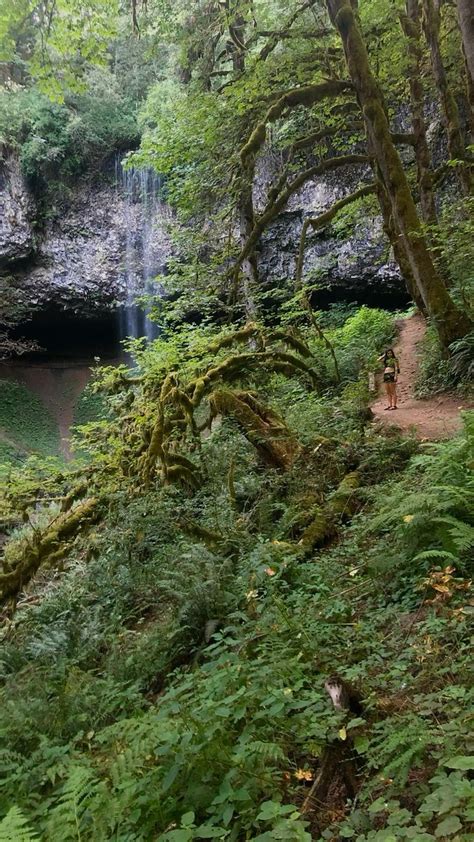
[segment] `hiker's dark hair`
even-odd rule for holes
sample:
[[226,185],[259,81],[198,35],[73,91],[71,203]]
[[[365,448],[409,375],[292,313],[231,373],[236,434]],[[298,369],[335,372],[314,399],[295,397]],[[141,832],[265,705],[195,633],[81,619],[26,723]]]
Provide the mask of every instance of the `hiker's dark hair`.
[[384,357],[384,363],[385,363],[389,354],[391,354],[391,358],[395,358],[396,360],[396,356],[394,352],[393,348],[389,348],[385,350]]

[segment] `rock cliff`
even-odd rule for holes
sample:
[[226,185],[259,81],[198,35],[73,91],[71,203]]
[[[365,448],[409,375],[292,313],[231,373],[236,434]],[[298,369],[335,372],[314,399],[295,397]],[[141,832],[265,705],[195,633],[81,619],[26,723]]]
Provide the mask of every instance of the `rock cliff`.
[[[163,270],[170,252],[169,230],[170,213],[159,199],[159,184],[142,179],[143,175],[124,174],[121,169],[97,177],[96,181],[80,184],[70,190],[67,198],[49,205],[40,225],[34,220],[39,215],[14,154],[4,154],[0,169],[0,271],[7,272],[10,291],[34,313],[52,309],[87,319],[99,317],[119,304],[127,304],[133,294],[144,289],[146,279]],[[339,234],[331,227],[308,235],[305,268],[321,287],[321,302],[342,299],[382,302],[397,294],[402,300],[405,295],[403,282],[390,256],[382,233],[381,222],[375,211],[372,215],[357,220],[350,237],[345,231]],[[277,284],[292,283],[302,221],[306,216],[319,214],[346,192],[351,175],[340,173],[309,183],[291,200],[286,210],[268,230],[262,240],[260,257],[264,277]]]
[[170,214],[160,201],[155,181],[139,182],[133,176],[122,177],[121,170],[117,178],[102,176],[95,181],[77,185],[59,205],[49,205],[41,225],[33,235],[32,223],[35,213],[35,202],[21,176],[18,163],[10,156],[8,165],[3,167],[0,185],[0,207],[4,208],[5,219],[0,228],[0,254],[4,271],[8,273],[9,286],[22,302],[27,301],[32,313],[52,308],[87,318],[98,317],[119,304],[126,303],[132,294],[143,292],[145,279],[162,271],[170,251],[168,228]]
[[19,161],[12,151],[0,145],[0,267],[4,267],[24,259],[30,255],[34,247],[34,238],[32,225],[33,205],[22,174]]

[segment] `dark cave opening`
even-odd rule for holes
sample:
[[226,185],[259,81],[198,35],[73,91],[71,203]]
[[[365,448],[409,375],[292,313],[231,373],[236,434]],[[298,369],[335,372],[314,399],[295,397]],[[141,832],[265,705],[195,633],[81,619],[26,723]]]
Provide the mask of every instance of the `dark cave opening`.
[[14,332],[14,338],[36,341],[39,350],[23,355],[22,359],[36,361],[47,358],[80,359],[92,359],[97,356],[103,359],[116,358],[120,352],[120,316],[118,310],[105,311],[92,318],[58,309],[51,307],[33,315],[28,321],[17,326]]
[[[39,362],[43,360],[60,359],[64,361],[88,361],[98,357],[101,361],[116,360],[124,355],[121,343],[127,332],[127,322],[124,308],[101,312],[93,317],[66,311],[58,307],[51,307],[35,314],[27,321],[17,326],[13,334],[14,338],[35,341],[40,349],[21,356],[23,361]],[[411,302],[409,296],[401,286],[395,291],[392,284],[385,292],[382,286],[360,286],[349,290],[341,286],[330,285],[320,288],[311,295],[313,309],[325,311],[337,305],[378,307],[392,311],[407,308]],[[275,297],[270,290],[262,296],[261,303],[268,319],[278,321],[282,302],[281,297]],[[189,321],[198,324],[202,321],[202,315],[195,312]]]

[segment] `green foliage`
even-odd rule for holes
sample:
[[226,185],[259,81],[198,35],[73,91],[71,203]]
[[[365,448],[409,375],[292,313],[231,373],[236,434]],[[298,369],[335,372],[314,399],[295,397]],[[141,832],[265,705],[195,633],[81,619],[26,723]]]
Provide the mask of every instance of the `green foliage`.
[[107,60],[107,54],[111,39],[116,35],[119,7],[115,0],[88,0],[80,3],[76,0],[61,0],[50,6],[46,5],[38,10],[32,0],[23,0],[19,3],[7,1],[3,6],[0,22],[0,56],[8,64],[14,80],[16,76],[22,77],[26,64],[39,89],[58,100],[64,96],[65,90],[82,90],[85,72],[92,65],[104,65]]
[[[0,688],[0,834],[21,838],[184,842],[194,839],[262,840],[451,838],[470,829],[471,780],[469,595],[473,542],[472,414],[458,439],[419,451],[417,443],[367,426],[367,373],[394,333],[393,315],[369,308],[318,315],[338,358],[342,382],[337,382],[329,346],[308,327],[300,295],[277,290],[278,313],[291,333],[259,323],[241,330],[242,289],[230,303],[231,269],[255,174],[242,171],[239,151],[282,92],[346,74],[342,50],[321,7],[308,8],[292,21],[280,2],[221,4],[140,4],[142,36],[128,51],[125,23],[110,0],[62,0],[42,7],[32,32],[29,2],[0,13],[1,59],[12,63],[12,77],[2,97],[1,138],[18,148],[27,176],[51,195],[83,175],[95,176],[111,153],[143,143],[127,162],[161,171],[179,222],[166,285],[172,305],[163,305],[165,332],[154,344],[130,343],[136,365],[104,368],[77,408],[79,450],[88,457],[66,467],[38,458],[8,472],[2,515],[7,541],[0,586],[12,576],[12,560],[38,547],[51,526],[53,546],[33,580],[21,579],[2,637]],[[353,100],[349,95],[308,108],[284,108],[270,129],[259,127],[269,168],[262,191],[288,181],[334,148],[340,154],[363,142],[359,127],[347,123],[341,108]],[[401,4],[370,0],[359,10],[378,77],[390,103],[406,101],[406,50],[397,25]],[[471,224],[464,205],[453,219],[443,219],[437,242],[452,270],[456,298],[467,308]],[[301,536],[325,517],[345,477],[357,477],[334,524],[330,545],[306,553]],[[92,494],[97,522],[82,525],[58,547],[53,524]],[[358,714],[333,706],[323,685],[334,672],[352,685],[362,704]],[[328,796],[303,816],[302,807],[327,758],[335,758]],[[463,378],[470,372],[470,337],[455,347],[450,371]],[[229,410],[230,396],[262,411],[257,431]],[[372,200],[352,206],[333,225],[341,235],[374,205]],[[30,400],[34,417],[12,405],[23,445],[41,415]],[[292,142],[324,125],[337,133],[297,152]],[[238,70],[234,30],[241,12],[249,40]],[[287,444],[291,458],[270,468],[261,455]],[[454,26],[443,31],[456,68]],[[341,772],[354,764],[356,799]],[[25,83],[25,66],[38,85],[17,88],[14,73]],[[47,434],[41,431],[39,451],[52,452]],[[164,78],[157,79],[157,52],[163,51]],[[263,284],[258,306],[275,293]],[[12,402],[24,404],[24,395],[13,389]],[[215,320],[231,324],[217,333]],[[322,32],[314,48],[314,24]]]
[[18,148],[23,171],[36,184],[43,187],[50,182],[70,182],[72,178],[96,171],[107,157],[117,150],[123,149],[135,144],[138,139],[138,131],[135,119],[135,106],[121,92],[116,78],[107,70],[94,70],[88,74],[88,88],[83,94],[71,95],[62,103],[54,102],[36,90],[3,91],[0,97],[0,138],[5,142]]
[[106,414],[106,405],[103,396],[93,391],[90,386],[86,386],[79,398],[76,404],[74,412],[74,426],[83,425],[92,422],[99,421]]
[[461,393],[470,391],[472,387],[474,367],[474,344],[472,332],[451,344],[449,357],[442,349],[435,331],[429,327],[421,343],[421,357],[416,391],[418,396],[423,397],[444,392],[457,390]]
[[19,450],[46,455],[52,455],[57,454],[59,447],[59,435],[56,423],[40,399],[26,387],[12,381],[1,380],[0,385],[0,428],[4,433],[12,447],[17,446]]
[[[0,706],[0,810],[6,815],[13,803],[41,838],[179,840],[204,838],[311,839],[310,826],[298,810],[325,754],[343,732],[350,736],[360,759],[360,794],[351,812],[341,800],[339,825],[322,830],[324,837],[382,838],[374,833],[439,835],[468,822],[467,762],[471,751],[468,710],[469,626],[467,582],[472,554],[472,417],[460,438],[427,448],[406,464],[417,445],[363,429],[364,390],[355,379],[317,398],[296,379],[255,372],[255,387],[280,408],[307,449],[302,460],[284,474],[262,468],[255,451],[231,420],[225,420],[201,442],[202,486],[195,493],[156,483],[146,491],[117,476],[113,453],[121,438],[125,370],[108,368],[100,375],[110,413],[118,412],[117,431],[99,446],[100,487],[108,502],[102,520],[70,549],[66,569],[59,578],[44,571],[36,604],[22,601],[2,641]],[[134,399],[125,403],[126,417],[156,406],[156,388],[170,368],[192,378],[208,358],[215,364],[228,358],[231,332],[220,334],[221,348],[208,330],[184,329],[181,334],[136,353],[142,379],[132,383]],[[355,463],[367,484],[360,493],[366,507],[333,545],[300,563],[296,536]],[[362,340],[375,354],[390,335],[392,320],[383,313],[364,311],[336,329],[341,354],[357,360],[350,372],[356,379],[364,363],[356,348]],[[358,718],[333,709],[323,683],[335,670],[359,688],[365,707]],[[32,494],[33,474],[23,476],[23,497]],[[41,488],[51,490],[56,480],[42,477]],[[433,807],[442,789],[445,807]]]
[[29,829],[27,819],[17,807],[12,806],[4,818],[0,823],[0,838],[1,842],[29,842],[39,837]]
[[471,196],[462,200],[445,202],[439,224],[432,232],[436,243],[436,252],[442,260],[444,265],[448,270],[453,291],[461,307],[472,313],[474,309],[474,208],[474,200]]

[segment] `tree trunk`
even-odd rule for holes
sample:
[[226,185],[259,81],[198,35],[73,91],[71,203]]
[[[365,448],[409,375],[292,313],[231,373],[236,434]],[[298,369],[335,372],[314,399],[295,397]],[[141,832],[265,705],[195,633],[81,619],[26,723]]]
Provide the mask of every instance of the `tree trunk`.
[[412,122],[415,141],[414,145],[417,169],[417,176],[423,220],[429,224],[437,223],[437,218],[433,187],[433,180],[431,168],[431,159],[426,137],[426,129],[423,110],[423,104],[424,100],[422,78],[422,51],[420,41],[421,28],[420,23],[420,7],[419,0],[407,0],[406,7],[406,14],[400,14],[401,26],[406,37],[409,61],[409,81]]
[[457,0],[458,18],[459,26],[461,34],[462,46],[466,72],[466,80],[467,96],[470,108],[471,143],[474,141],[474,7],[471,0]]
[[402,236],[411,270],[428,312],[438,331],[442,344],[446,347],[454,340],[463,336],[472,328],[468,317],[457,309],[435,267],[424,236],[415,204],[401,160],[392,140],[383,98],[370,67],[367,50],[352,8],[346,0],[326,0],[330,16],[342,39],[347,64],[365,121],[369,144],[375,155],[382,180],[390,202],[395,223]]
[[[249,255],[245,257],[241,264],[242,278],[242,296],[246,318],[251,320],[256,318],[258,311],[254,295],[258,288],[259,275],[258,270],[258,259],[255,251],[252,251]],[[254,218],[252,192],[252,187],[246,184],[242,188],[239,198],[239,205],[237,209],[238,216],[239,238],[241,249],[243,249],[253,230],[254,226]]]
[[[232,61],[233,72],[235,79],[245,71],[245,45],[244,47],[246,21],[242,14],[238,13],[238,8],[233,8],[228,1],[225,5],[228,21],[229,40],[228,46]],[[248,173],[244,171],[237,202],[237,221],[239,242],[242,250],[254,227],[254,213],[252,189],[253,172]],[[241,263],[242,280],[241,289],[246,319],[254,319],[257,315],[257,307],[254,294],[258,287],[258,261],[256,253],[252,251]],[[233,292],[233,299],[237,299],[238,291],[237,287],[239,279],[236,274],[236,288]]]
[[377,179],[377,193],[379,204],[382,214],[384,231],[392,247],[395,259],[398,265],[405,282],[408,292],[417,307],[422,313],[426,314],[426,308],[422,297],[419,291],[411,268],[409,259],[405,248],[404,241],[395,225],[390,200],[379,176]]
[[474,85],[474,6],[471,0],[457,0],[458,16],[466,62],[471,81]]
[[[440,23],[440,13],[432,0],[423,0],[423,27],[426,39],[430,52],[431,62],[434,78],[439,94],[445,118],[449,154],[452,159],[461,160],[465,158],[466,152],[460,124],[459,113],[456,101],[449,85],[440,47],[439,37]],[[462,190],[465,195],[469,195],[472,188],[472,179],[469,167],[459,165],[456,169]]]

